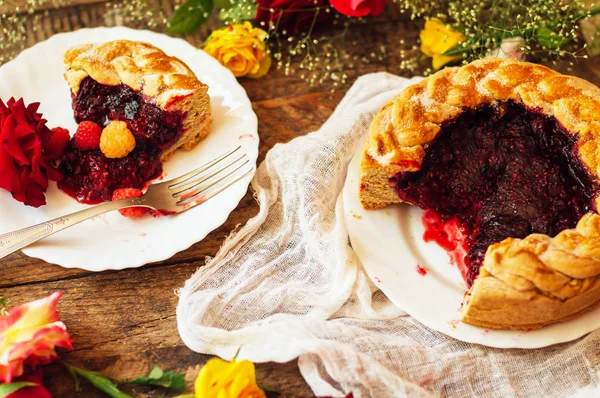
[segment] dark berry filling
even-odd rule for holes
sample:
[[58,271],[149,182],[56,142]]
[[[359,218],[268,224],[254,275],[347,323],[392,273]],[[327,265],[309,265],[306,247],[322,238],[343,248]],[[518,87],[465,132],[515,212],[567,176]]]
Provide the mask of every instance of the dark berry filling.
[[60,165],[61,172],[65,175],[64,179],[58,182],[58,187],[82,203],[93,204],[111,200],[113,192],[120,188],[142,188],[146,182],[159,176],[162,172],[162,165],[158,158],[159,154],[155,148],[147,147],[137,144],[135,149],[126,157],[118,159],[107,159],[100,150],[90,151],[80,151],[72,140],[68,145]]
[[471,285],[479,273],[487,247],[508,237],[523,238],[532,233],[541,233],[554,236],[564,229],[572,228],[583,215],[593,209],[593,199],[598,191],[598,184],[590,179],[588,171],[577,156],[576,138],[570,134],[554,119],[513,102],[507,102],[497,107],[486,105],[474,110],[468,110],[452,121],[445,124],[435,141],[429,145],[421,169],[416,172],[401,173],[393,178],[401,199],[425,209],[433,209],[444,223],[456,218],[467,235],[465,241],[468,252],[464,258],[466,282]]
[[166,110],[145,99],[142,94],[124,85],[109,86],[100,84],[89,77],[82,81],[79,92],[73,96],[73,106],[76,123],[86,120],[94,122],[104,127],[114,120],[124,121],[135,137],[136,147],[127,157],[118,159],[108,159],[99,151],[81,151],[71,142],[67,149],[60,166],[65,178],[59,183],[59,187],[80,201],[86,203],[97,203],[110,200],[114,190],[120,188],[140,188],[149,180],[161,175],[162,167],[159,158],[162,151],[176,142],[180,137],[183,126],[184,113]]

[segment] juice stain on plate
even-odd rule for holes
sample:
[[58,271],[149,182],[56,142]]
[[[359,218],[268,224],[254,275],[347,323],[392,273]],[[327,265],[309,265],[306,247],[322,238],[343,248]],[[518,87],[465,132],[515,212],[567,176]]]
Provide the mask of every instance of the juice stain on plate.
[[453,320],[446,322],[453,328],[451,329],[456,329],[457,326],[460,322],[460,320],[456,319],[454,320]]
[[425,267],[423,267],[418,264],[416,266],[417,273],[418,273],[423,276],[426,276],[427,274],[427,270],[429,270]]
[[447,251],[450,258],[450,263],[455,265],[459,268],[464,280],[467,272],[467,268],[465,263],[465,259],[469,249],[467,242],[467,235],[465,230],[459,223],[458,219],[454,218],[447,220],[442,220],[440,216],[436,211],[430,209],[423,212],[422,220],[425,230],[423,236],[424,242],[434,242]]

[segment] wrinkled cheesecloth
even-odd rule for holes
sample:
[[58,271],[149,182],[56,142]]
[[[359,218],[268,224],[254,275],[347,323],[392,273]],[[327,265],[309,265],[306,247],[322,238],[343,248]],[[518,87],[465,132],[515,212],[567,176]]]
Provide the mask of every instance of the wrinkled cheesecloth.
[[[600,330],[573,342],[535,350],[490,348],[461,342],[424,326],[390,302],[368,279],[349,243],[344,221],[341,195],[349,161],[366,136],[370,122],[381,106],[418,78],[409,80],[378,72],[359,78],[327,122],[316,132],[273,147],[260,166],[252,183],[260,208],[259,214],[225,241],[220,251],[193,275],[179,292],[180,299],[177,310],[178,327],[183,341],[192,350],[230,359],[241,346],[239,357],[256,362],[297,360],[301,373],[316,395],[340,397],[351,391],[355,397],[566,397],[578,392],[579,397],[600,396],[600,348]],[[428,300],[426,292],[414,300]]]

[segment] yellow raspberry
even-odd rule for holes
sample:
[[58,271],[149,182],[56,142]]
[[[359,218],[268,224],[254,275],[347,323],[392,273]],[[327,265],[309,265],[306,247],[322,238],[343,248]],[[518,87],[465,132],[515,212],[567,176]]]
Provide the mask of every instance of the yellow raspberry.
[[136,144],[135,137],[127,127],[126,123],[122,121],[111,121],[103,130],[100,139],[100,151],[108,158],[121,158],[126,156],[135,148]]

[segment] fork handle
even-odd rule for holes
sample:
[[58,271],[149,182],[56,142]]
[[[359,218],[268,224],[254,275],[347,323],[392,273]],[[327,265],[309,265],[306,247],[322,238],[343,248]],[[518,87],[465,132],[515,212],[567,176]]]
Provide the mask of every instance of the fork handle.
[[18,230],[0,235],[0,259],[5,257],[20,249],[62,230],[99,215],[122,208],[143,205],[139,198],[129,198],[116,201],[108,202],[98,205],[76,212],[45,222]]

